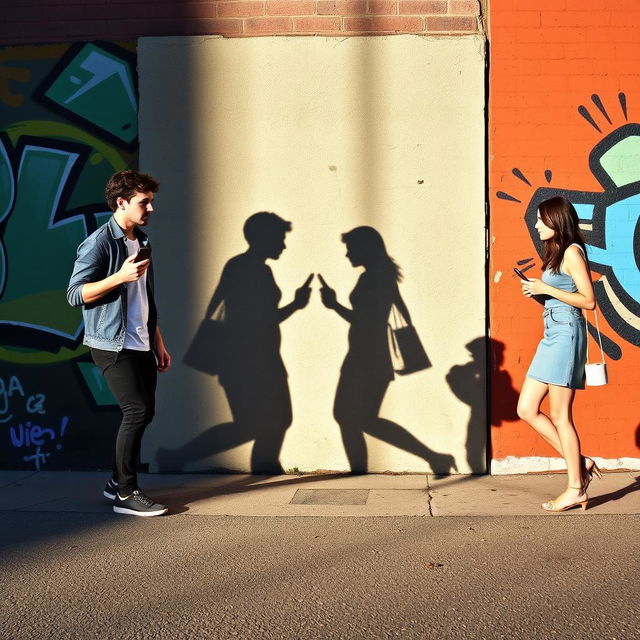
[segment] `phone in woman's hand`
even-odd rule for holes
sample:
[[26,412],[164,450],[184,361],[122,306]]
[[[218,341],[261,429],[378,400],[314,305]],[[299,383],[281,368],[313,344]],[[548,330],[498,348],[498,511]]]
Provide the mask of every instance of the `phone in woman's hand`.
[[523,272],[516,268],[513,268],[514,271],[522,280],[529,281],[529,280],[525,275]]

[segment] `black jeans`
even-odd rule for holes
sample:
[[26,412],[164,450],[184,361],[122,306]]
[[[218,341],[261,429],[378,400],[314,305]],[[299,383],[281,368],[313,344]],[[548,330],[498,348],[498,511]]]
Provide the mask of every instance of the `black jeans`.
[[119,492],[121,496],[127,496],[137,488],[137,465],[143,433],[146,427],[153,419],[155,410],[155,393],[157,377],[157,366],[155,357],[152,351],[139,351],[124,349],[119,352],[101,350],[92,348],[91,352],[93,360],[104,376],[111,391],[116,399],[123,414],[123,418],[118,431],[115,445],[114,468],[114,478],[119,482]]

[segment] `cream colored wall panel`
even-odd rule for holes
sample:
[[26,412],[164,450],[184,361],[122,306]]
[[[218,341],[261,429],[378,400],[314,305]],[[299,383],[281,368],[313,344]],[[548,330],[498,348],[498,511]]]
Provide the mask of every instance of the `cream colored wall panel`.
[[[283,255],[270,263],[286,304],[309,273],[322,273],[345,305],[360,272],[347,261],[340,235],[358,225],[375,226],[406,276],[400,288],[434,366],[423,372],[397,377],[389,387],[380,413],[433,450],[454,456],[460,472],[484,470],[481,452],[486,440],[484,355],[462,370],[467,402],[459,400],[446,378],[453,366],[468,364],[471,358],[465,344],[485,335],[484,235],[484,54],[480,37],[432,38],[400,36],[350,39],[313,38],[147,38],[139,41],[141,168],[156,175],[163,185],[151,227],[163,330],[174,359],[173,369],[159,380],[157,419],[145,439],[144,457],[154,469],[176,466],[185,470],[220,468],[249,469],[249,443],[211,456],[217,425],[231,419],[225,396],[215,379],[187,368],[180,362],[205,311],[226,260],[246,249],[241,227],[248,216],[260,210],[273,211],[294,224]],[[310,305],[282,323],[282,356],[288,370],[294,417],[279,458],[285,468],[346,470],[348,466],[339,428],[332,416],[333,398],[347,344],[347,323],[321,305],[316,279]],[[428,471],[430,466],[421,456],[368,436],[369,470]],[[470,427],[472,454],[466,451]]]

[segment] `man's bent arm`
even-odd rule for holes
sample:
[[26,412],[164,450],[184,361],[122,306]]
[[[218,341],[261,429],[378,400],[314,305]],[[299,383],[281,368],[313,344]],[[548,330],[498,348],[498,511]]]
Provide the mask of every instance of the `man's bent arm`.
[[90,244],[83,243],[78,250],[78,254],[67,292],[67,299],[72,306],[78,306],[95,302],[124,283],[137,281],[144,273],[150,264],[149,259],[135,262],[136,256],[128,257],[117,272],[104,278],[99,277],[105,272],[101,265],[101,258],[100,249],[96,243]]
[[82,300],[84,304],[92,303],[98,300],[114,289],[123,284],[137,281],[144,274],[150,263],[149,259],[135,262],[136,256],[134,255],[126,259],[119,270],[115,273],[101,280],[94,282],[87,282],[82,286],[81,291]]
[[81,286],[81,291],[82,301],[86,304],[95,302],[119,286],[124,282],[120,273],[118,272],[102,280],[95,282],[88,282]]
[[[78,248],[77,257],[67,290],[67,299],[70,305],[76,307],[82,305],[90,301],[84,299],[83,290],[87,283],[98,283],[110,277],[104,278],[106,269],[102,266],[105,259],[100,248],[94,239],[86,239]],[[105,290],[102,294],[103,296],[109,291]],[[114,284],[113,288],[118,285]]]

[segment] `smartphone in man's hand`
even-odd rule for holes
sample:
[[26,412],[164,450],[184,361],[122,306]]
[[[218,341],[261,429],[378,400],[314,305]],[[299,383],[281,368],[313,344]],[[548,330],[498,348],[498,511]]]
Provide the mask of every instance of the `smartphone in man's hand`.
[[151,246],[142,246],[138,251],[133,262],[136,263],[140,262],[144,260],[150,259],[151,255]]

